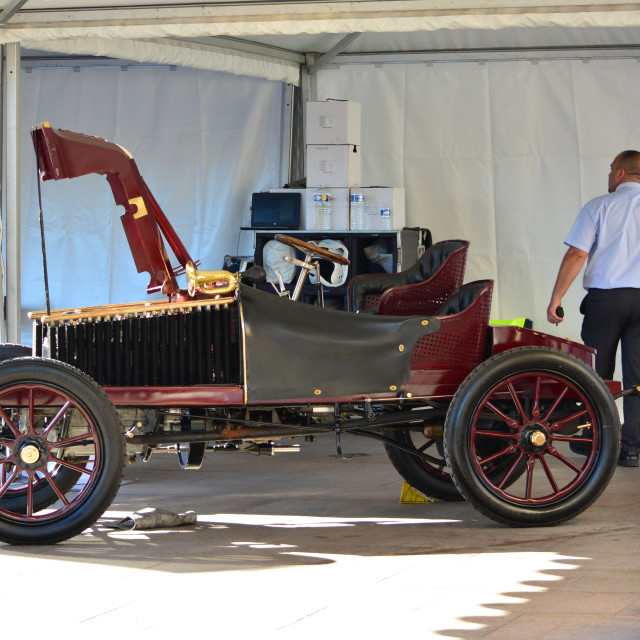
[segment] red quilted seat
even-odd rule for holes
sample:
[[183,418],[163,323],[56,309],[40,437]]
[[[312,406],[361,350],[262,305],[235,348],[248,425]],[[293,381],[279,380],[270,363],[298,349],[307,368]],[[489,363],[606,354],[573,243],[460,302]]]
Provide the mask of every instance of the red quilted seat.
[[372,312],[384,315],[433,315],[450,295],[463,284],[469,242],[465,240],[448,240],[432,244],[411,268],[403,272],[384,274],[363,274],[355,277],[349,282],[348,293],[349,310],[357,312]]
[[487,337],[491,307],[494,280],[481,280],[465,284],[449,297],[435,315],[441,320],[440,330],[422,337],[416,344],[412,355],[411,368],[420,370],[449,368],[457,366],[474,368],[486,358],[487,350]]

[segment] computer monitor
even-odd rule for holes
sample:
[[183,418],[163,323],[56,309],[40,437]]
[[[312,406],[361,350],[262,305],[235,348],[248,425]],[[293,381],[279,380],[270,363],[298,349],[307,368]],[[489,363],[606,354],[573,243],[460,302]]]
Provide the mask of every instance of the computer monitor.
[[251,229],[295,230],[300,228],[301,196],[300,192],[285,193],[281,192],[275,193],[261,192],[252,194]]

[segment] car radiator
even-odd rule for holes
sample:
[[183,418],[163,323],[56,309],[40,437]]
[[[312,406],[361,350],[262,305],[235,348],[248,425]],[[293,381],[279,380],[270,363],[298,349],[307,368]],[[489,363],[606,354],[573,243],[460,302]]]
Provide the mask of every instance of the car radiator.
[[211,384],[237,384],[239,375],[238,315],[236,302],[219,304],[154,304],[70,310],[54,312],[50,315],[30,314],[34,321],[34,355],[49,357],[76,366],[103,386],[177,386]]

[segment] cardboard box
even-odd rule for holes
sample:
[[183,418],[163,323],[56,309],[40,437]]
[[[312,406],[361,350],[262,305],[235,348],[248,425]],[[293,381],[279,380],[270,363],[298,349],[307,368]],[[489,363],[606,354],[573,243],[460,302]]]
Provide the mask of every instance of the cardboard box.
[[361,145],[361,106],[358,102],[335,100],[326,100],[328,101],[306,102],[305,139],[306,144],[344,144]]
[[[344,231],[349,230],[349,188],[327,188],[320,190],[329,194],[331,198],[331,230]],[[294,189],[273,188],[268,191],[272,193],[293,192],[301,194],[301,207],[300,230],[315,230],[314,219],[315,208],[314,203],[314,196],[319,190],[318,188]],[[281,232],[286,234],[286,231]]]
[[362,193],[364,196],[365,213],[364,218],[364,231],[378,231],[383,230],[383,226],[381,210],[386,209],[390,209],[391,213],[391,229],[396,230],[402,229],[405,225],[405,191],[403,187],[369,187],[365,188],[350,189],[350,193]]
[[361,158],[360,147],[353,145],[307,145],[306,149],[307,175],[307,187],[358,187],[361,182]]
[[312,188],[307,188],[304,198],[305,204],[303,205],[304,215],[304,219],[303,228],[307,230],[315,230],[314,219],[315,208],[314,203],[314,195],[320,191],[325,192],[330,195],[331,201],[331,231],[344,231],[349,230],[349,188],[328,188],[324,189]]

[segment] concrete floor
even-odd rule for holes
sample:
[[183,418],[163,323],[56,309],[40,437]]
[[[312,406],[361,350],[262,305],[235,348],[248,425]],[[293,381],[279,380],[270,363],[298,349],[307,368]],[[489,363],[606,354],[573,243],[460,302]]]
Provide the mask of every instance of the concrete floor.
[[[514,640],[640,639],[640,469],[618,468],[611,484],[593,508],[566,524],[544,529],[511,529],[492,523],[465,503],[399,504],[402,482],[377,442],[344,436],[343,449],[352,459],[336,458],[333,437],[302,445],[301,453],[272,457],[210,452],[201,471],[182,471],[173,456],[159,454],[148,463],[128,467],[123,485],[113,506],[95,526],[76,538],[56,546],[12,547],[1,544],[0,623],[3,638],[17,632],[26,637],[107,639],[183,637],[248,638],[357,638],[478,638]],[[120,531],[106,526],[148,505],[180,512],[193,509],[198,515],[197,526],[151,531]]]

